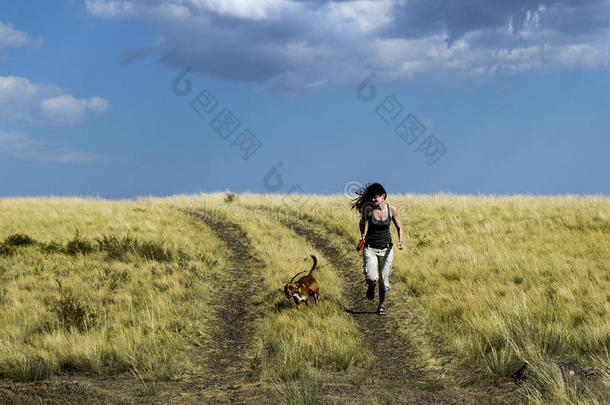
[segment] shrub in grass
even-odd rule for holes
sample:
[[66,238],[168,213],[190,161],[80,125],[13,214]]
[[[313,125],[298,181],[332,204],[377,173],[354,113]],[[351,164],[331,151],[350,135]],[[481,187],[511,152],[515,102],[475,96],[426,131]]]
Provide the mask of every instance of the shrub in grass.
[[47,243],[43,243],[43,242],[39,243],[39,247],[43,253],[54,253],[61,252],[63,249],[62,245],[54,241],[53,241]]
[[89,254],[97,251],[106,252],[109,258],[114,260],[127,261],[129,255],[135,255],[145,259],[163,262],[171,262],[177,258],[187,260],[190,258],[182,252],[174,252],[162,242],[150,241],[143,241],[128,236],[120,238],[115,236],[105,236],[101,239],[97,239],[97,247],[94,242],[82,238],[78,231],[73,238],[64,246],[54,241],[47,243],[42,242],[38,243],[33,239],[27,235],[19,234],[13,234],[6,238],[4,242],[0,244],[0,256],[10,256],[16,253],[15,246],[27,246],[37,244],[44,253],[52,253],[63,252],[71,255],[84,254]]
[[224,198],[225,203],[229,204],[232,202],[237,200],[237,195],[229,192],[228,194],[227,192]]
[[137,243],[136,239],[128,237],[119,238],[115,236],[104,236],[103,239],[98,239],[99,250],[106,252],[110,259],[125,261],[127,255],[136,253]]
[[75,328],[80,331],[85,331],[97,324],[99,316],[97,311],[90,302],[76,296],[70,291],[61,290],[60,297],[51,300],[49,304],[49,311],[57,315],[59,321],[65,329]]
[[94,244],[90,241],[81,238],[79,233],[77,232],[72,240],[67,243],[64,250],[67,253],[71,255],[92,253],[95,249]]
[[26,246],[35,244],[35,241],[30,236],[23,234],[14,234],[10,235],[5,239],[4,244],[10,246]]

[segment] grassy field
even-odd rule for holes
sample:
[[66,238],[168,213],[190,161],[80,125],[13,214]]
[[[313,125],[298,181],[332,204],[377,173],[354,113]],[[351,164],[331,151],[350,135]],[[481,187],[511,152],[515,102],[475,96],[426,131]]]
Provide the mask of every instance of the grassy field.
[[211,292],[206,281],[218,268],[223,255],[217,254],[217,243],[204,226],[194,223],[180,213],[160,204],[145,202],[116,202],[76,199],[13,199],[0,201],[0,221],[4,239],[0,249],[0,304],[2,309],[0,313],[0,374],[15,381],[28,381],[46,378],[62,370],[101,373],[114,373],[131,370],[148,378],[174,379],[190,367],[188,353],[183,350],[189,340],[205,336],[207,307],[206,301]]
[[[254,255],[264,264],[247,278],[256,287],[243,293],[255,296],[257,320],[247,324],[256,328],[246,350],[257,370],[255,380],[284,403],[336,403],[357,402],[402,403],[400,380],[368,395],[348,387],[375,385],[376,352],[362,332],[372,321],[346,311],[346,289],[359,289],[364,295],[364,285],[348,285],[338,262],[287,227],[282,218],[297,218],[330,235],[348,251],[358,238],[358,216],[345,197],[213,194],[119,201],[74,198],[0,199],[0,376],[8,384],[48,380],[56,376],[86,374],[102,380],[124,374],[146,386],[159,381],[162,389],[147,394],[163,396],[177,383],[215,372],[207,347],[213,347],[222,298],[216,293],[228,268],[227,249],[204,221],[194,220],[192,213],[241,227]],[[398,208],[405,232],[406,250],[395,252],[387,319],[400,340],[417,342],[417,368],[438,374],[442,385],[467,385],[483,391],[486,386],[515,385],[513,402],[546,403],[604,403],[610,400],[610,199],[603,197],[485,197],[442,195],[392,195],[387,201]],[[294,274],[311,266],[310,254],[315,254],[324,266],[316,275],[322,287],[322,303],[298,310],[283,297],[282,287]],[[355,251],[350,253],[351,273],[361,273],[361,260]],[[133,401],[144,402],[150,398],[132,397]]]

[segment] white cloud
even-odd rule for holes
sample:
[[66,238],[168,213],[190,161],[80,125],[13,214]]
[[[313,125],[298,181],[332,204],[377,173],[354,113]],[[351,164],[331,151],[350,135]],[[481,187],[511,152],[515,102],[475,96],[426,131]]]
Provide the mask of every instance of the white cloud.
[[47,99],[40,102],[41,111],[43,116],[51,120],[58,126],[70,126],[83,121],[92,113],[103,113],[107,111],[109,107],[109,102],[99,97],[95,97],[88,100],[84,99],[79,99],[67,94]]
[[[29,122],[49,120],[55,124],[61,126],[71,125],[83,121],[93,114],[105,113],[110,107],[110,103],[99,96],[88,99],[80,99],[68,94],[57,85],[32,83],[26,78],[15,76],[0,76],[0,121],[22,121]],[[100,155],[35,140],[20,132],[0,130],[0,154],[6,154],[16,158],[33,161],[59,163],[86,163],[101,159]],[[9,24],[0,22],[0,51],[4,48],[24,46],[33,43],[27,34],[14,28]]]
[[143,57],[154,57],[171,67],[181,69],[189,65],[193,70],[225,79],[247,81],[284,89],[301,90],[323,85],[352,86],[374,71],[379,72],[378,78],[392,84],[420,78],[449,81],[490,79],[498,75],[532,71],[589,70],[606,67],[610,59],[610,20],[604,17],[610,14],[610,0],[594,0],[581,5],[567,0],[516,0],[509,2],[482,0],[349,0],[343,1],[247,0],[137,0],[127,1],[87,0],[88,9],[92,15],[138,18],[158,26],[164,33],[163,38],[145,49],[127,51],[124,60],[128,62]]
[[282,13],[288,10],[293,10],[302,6],[297,2],[288,0],[186,0],[185,3],[189,4],[199,9],[208,11],[223,15],[247,19],[260,20],[277,17]]
[[15,76],[0,76],[0,119],[32,121],[39,115],[39,104],[41,100],[59,95],[63,92],[58,86],[39,84],[33,84],[24,78]]
[[110,107],[110,103],[105,99],[98,97],[87,99],[80,99],[66,93],[60,87],[55,85],[35,84],[24,78],[13,76],[0,76],[0,119],[12,121],[16,120],[30,122],[38,120],[49,120],[59,126],[70,126],[84,121],[95,114],[105,113]]
[[176,21],[185,19],[191,17],[192,15],[190,11],[187,7],[181,5],[169,3],[163,3],[158,6],[156,11],[158,15]]
[[85,4],[88,12],[92,15],[105,18],[114,18],[118,17],[125,18],[135,15],[135,7],[133,2],[121,0],[86,0]]
[[99,113],[103,113],[107,112],[110,107],[110,103],[106,100],[99,97],[94,97],[90,99],[89,99],[87,103],[87,109],[92,112]]
[[566,67],[571,68],[579,68],[585,70],[593,70],[606,64],[608,60],[608,50],[588,44],[571,44],[557,49],[557,62]]
[[202,13],[212,13],[220,16],[233,17],[248,20],[261,20],[277,18],[288,10],[295,10],[304,8],[300,2],[288,0],[176,0],[144,2],[133,0],[86,0],[85,3],[88,13],[94,16],[105,18],[126,18],[134,16],[154,16],[164,19],[172,18],[181,19]]
[[68,125],[72,125],[81,120],[87,112],[87,100],[82,99],[78,99],[70,95],[63,95],[60,96],[44,100],[40,103],[42,115],[54,121],[58,125],[63,126]]
[[12,131],[7,132],[0,129],[0,153],[9,155],[16,158],[32,161],[58,163],[88,163],[99,160],[102,156],[95,154],[70,148],[52,145],[47,143],[34,140],[20,132]]
[[393,19],[392,11],[396,2],[393,0],[355,0],[357,1],[337,2],[330,2],[317,11],[321,19],[332,25],[339,30],[353,31],[354,30],[364,34],[372,31],[390,23]]
[[214,13],[223,16],[233,17],[248,20],[271,20],[280,18],[288,13],[292,13],[302,11],[306,9],[304,5],[299,1],[285,0],[184,0],[184,2],[190,5],[196,15],[200,15],[203,12]]
[[27,34],[23,32],[13,28],[10,24],[4,23],[0,21],[0,49],[12,47],[18,47],[30,44],[31,40]]

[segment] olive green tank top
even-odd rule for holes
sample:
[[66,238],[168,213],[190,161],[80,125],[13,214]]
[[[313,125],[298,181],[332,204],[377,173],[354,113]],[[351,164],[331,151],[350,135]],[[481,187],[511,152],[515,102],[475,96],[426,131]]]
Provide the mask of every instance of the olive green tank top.
[[386,220],[382,221],[376,219],[372,211],[368,219],[368,228],[365,237],[366,245],[376,248],[381,248],[391,243],[390,222],[391,220],[389,204],[386,203],[388,214]]

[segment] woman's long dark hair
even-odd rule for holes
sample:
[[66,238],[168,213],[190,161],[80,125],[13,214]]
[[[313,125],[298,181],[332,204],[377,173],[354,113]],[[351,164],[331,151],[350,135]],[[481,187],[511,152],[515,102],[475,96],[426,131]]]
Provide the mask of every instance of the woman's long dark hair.
[[362,187],[356,192],[356,196],[353,200],[352,208],[362,212],[362,208],[366,203],[370,203],[375,195],[380,195],[385,194],[387,199],[387,194],[385,190],[381,184],[377,183],[369,183]]

